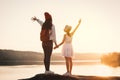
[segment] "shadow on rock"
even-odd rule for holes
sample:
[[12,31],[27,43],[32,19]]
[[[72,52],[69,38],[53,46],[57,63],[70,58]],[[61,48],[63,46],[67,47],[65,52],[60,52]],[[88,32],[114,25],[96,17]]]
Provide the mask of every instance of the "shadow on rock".
[[23,79],[18,79],[21,80],[80,80],[76,77],[72,76],[65,76],[57,74],[37,74],[37,75],[31,78]]
[[93,76],[81,76],[79,75],[67,76],[56,74],[38,74],[33,77],[25,79],[18,79],[21,80],[120,80],[120,77],[114,77],[116,76],[112,77],[107,77]]

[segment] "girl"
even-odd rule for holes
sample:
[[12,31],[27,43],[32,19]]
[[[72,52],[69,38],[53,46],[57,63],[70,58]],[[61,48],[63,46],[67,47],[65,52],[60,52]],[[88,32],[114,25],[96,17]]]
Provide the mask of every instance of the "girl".
[[81,22],[81,19],[80,19],[77,26],[76,27],[72,32],[70,32],[72,27],[68,25],[65,26],[64,31],[65,32],[67,33],[65,34],[64,35],[62,42],[53,48],[55,49],[62,45],[63,43],[62,53],[65,58],[66,62],[66,64],[67,72],[63,75],[69,75],[67,76],[71,75],[72,69],[72,59],[73,53],[72,42],[72,38],[75,32],[79,26]]

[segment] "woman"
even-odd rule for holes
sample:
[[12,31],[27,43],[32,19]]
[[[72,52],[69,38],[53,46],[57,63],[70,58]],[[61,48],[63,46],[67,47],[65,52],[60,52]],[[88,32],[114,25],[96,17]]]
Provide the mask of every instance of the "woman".
[[56,38],[55,27],[52,23],[52,16],[47,12],[44,13],[45,18],[45,22],[44,22],[39,19],[35,17],[32,17],[32,20],[35,21],[36,21],[41,25],[42,29],[44,28],[45,29],[49,29],[49,36],[50,36],[48,41],[42,41],[42,46],[44,53],[44,60],[45,70],[45,74],[50,74],[55,72],[51,71],[50,70],[50,60],[53,48],[53,44],[54,42],[57,47]]

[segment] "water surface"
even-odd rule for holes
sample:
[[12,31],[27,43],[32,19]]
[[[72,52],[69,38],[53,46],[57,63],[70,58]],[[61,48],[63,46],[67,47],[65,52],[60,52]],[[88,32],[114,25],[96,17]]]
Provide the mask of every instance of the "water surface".
[[[44,65],[18,65],[16,66],[0,66],[0,80],[16,80],[26,78],[32,77],[36,75],[37,74],[45,73],[44,72]],[[84,64],[80,65],[73,65],[73,69],[72,73],[76,75],[82,75],[86,76],[90,75],[95,76],[120,76],[120,67],[114,68],[99,64],[91,64],[85,65],[87,64]],[[51,65],[51,70],[58,74],[64,74],[66,71],[66,66],[64,65]]]

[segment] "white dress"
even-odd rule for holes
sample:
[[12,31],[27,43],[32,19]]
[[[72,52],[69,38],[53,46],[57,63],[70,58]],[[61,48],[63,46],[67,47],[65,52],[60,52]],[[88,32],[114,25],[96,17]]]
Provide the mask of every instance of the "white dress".
[[65,35],[65,41],[62,48],[62,55],[65,57],[72,57],[73,56],[73,52],[72,41],[72,36]]

